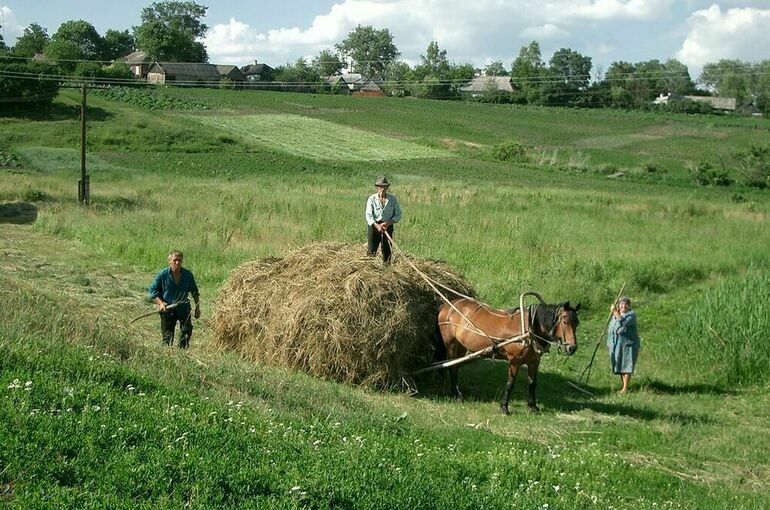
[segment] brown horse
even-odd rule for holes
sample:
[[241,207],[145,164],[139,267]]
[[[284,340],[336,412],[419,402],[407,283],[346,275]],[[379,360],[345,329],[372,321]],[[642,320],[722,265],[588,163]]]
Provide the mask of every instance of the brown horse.
[[[527,306],[523,309],[497,310],[472,299],[462,298],[442,306],[438,315],[438,324],[440,337],[439,354],[444,354],[450,360],[464,356],[467,351],[475,352],[522,334],[521,312],[525,314],[524,320],[531,334],[529,339],[505,345],[495,352],[494,357],[507,359],[509,363],[507,382],[500,406],[502,414],[509,414],[508,403],[520,365],[527,364],[529,381],[527,403],[531,412],[538,413],[535,395],[539,363],[542,353],[548,351],[551,345],[556,345],[568,355],[573,355],[577,348],[576,330],[579,322],[577,316],[580,304],[573,309],[568,301],[559,305],[540,304]],[[458,365],[450,367],[451,391],[456,398],[462,398],[457,382]]]

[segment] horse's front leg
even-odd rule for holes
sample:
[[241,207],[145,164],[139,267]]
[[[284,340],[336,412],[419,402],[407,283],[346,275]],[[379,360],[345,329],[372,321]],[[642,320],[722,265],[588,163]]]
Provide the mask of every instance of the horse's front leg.
[[528,381],[528,391],[527,404],[530,411],[535,414],[539,413],[539,409],[536,403],[536,394],[537,378],[539,365],[539,361],[527,363]]
[[514,362],[510,360],[508,370],[508,378],[501,402],[500,407],[502,414],[506,415],[510,414],[508,406],[510,398],[514,385],[519,367],[513,363]]

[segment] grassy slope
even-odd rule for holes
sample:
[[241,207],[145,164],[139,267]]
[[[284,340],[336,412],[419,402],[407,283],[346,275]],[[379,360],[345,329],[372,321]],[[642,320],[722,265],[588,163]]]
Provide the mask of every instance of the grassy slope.
[[[56,500],[79,504],[98,501],[127,505],[134,495],[157,504],[308,506],[399,508],[409,506],[508,507],[512,497],[524,506],[593,507],[595,503],[617,507],[759,507],[768,484],[767,446],[751,440],[767,421],[767,388],[749,387],[734,391],[682,373],[686,361],[671,355],[665,336],[677,334],[675,314],[681,303],[751,265],[766,271],[766,198],[743,190],[748,203],[731,203],[731,191],[693,189],[674,178],[656,183],[614,183],[602,178],[491,162],[483,146],[448,144],[446,138],[490,146],[497,123],[560,146],[580,145],[573,132],[591,129],[593,138],[614,137],[619,126],[596,127],[595,113],[549,112],[417,101],[360,101],[286,94],[215,94],[212,100],[244,112],[301,113],[456,152],[451,160],[390,161],[381,164],[321,163],[252,145],[234,133],[213,133],[197,124],[156,115],[94,98],[101,119],[92,124],[90,138],[100,154],[91,163],[95,203],[83,223],[81,210],[72,206],[74,153],[37,147],[72,147],[77,138],[77,123],[65,117],[33,123],[3,119],[0,142],[15,149],[36,170],[9,175],[0,186],[2,199],[41,198],[38,221],[32,227],[3,225],[2,299],[12,311],[2,321],[3,422],[18,425],[4,431],[0,473],[8,499],[23,508]],[[504,367],[484,362],[464,370],[466,393],[478,399],[461,405],[443,400],[374,395],[276,370],[253,367],[205,349],[208,334],[202,322],[190,357],[157,348],[153,323],[127,328],[124,319],[143,310],[137,298],[171,241],[196,255],[188,262],[205,284],[207,304],[222,280],[238,262],[322,238],[360,242],[359,206],[373,175],[383,171],[395,176],[399,195],[411,211],[397,238],[416,255],[444,258],[465,272],[491,302],[508,305],[520,289],[535,287],[548,296],[574,296],[589,303],[582,330],[589,347],[600,332],[605,303],[622,281],[629,281],[647,323],[638,392],[626,400],[612,396],[612,383],[601,362],[591,377],[599,398],[589,401],[565,390],[565,379],[575,379],[590,356],[590,347],[564,366],[554,355],[546,359],[540,389],[545,415],[504,418],[493,414]],[[753,137],[753,130],[680,119],[673,123],[708,133],[721,129],[733,130],[722,151],[734,150]],[[603,113],[628,127],[661,119]],[[187,235],[168,231],[168,222],[182,222]],[[510,122],[511,113],[527,115],[526,126]],[[485,111],[484,123],[467,114],[474,109]],[[637,160],[641,145],[625,146]],[[237,416],[232,422],[210,417]],[[609,241],[614,249],[596,249]]]

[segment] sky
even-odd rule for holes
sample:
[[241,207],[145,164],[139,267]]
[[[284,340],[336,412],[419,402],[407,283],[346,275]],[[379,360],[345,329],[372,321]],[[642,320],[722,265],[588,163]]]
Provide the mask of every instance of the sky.
[[[208,8],[204,21],[209,28],[204,40],[211,63],[244,65],[258,60],[274,67],[303,57],[309,59],[340,42],[359,24],[389,29],[403,60],[413,66],[432,41],[436,41],[452,63],[470,63],[479,69],[494,61],[502,61],[507,69],[521,48],[534,40],[539,42],[544,62],[559,48],[569,48],[592,58],[594,72],[605,70],[615,61],[639,62],[654,59],[663,61],[674,58],[686,64],[695,79],[705,64],[725,58],[754,62],[770,59],[770,0],[319,0],[195,0]],[[108,29],[125,30],[139,24],[141,11],[153,2],[135,0],[0,0],[0,32],[10,46],[26,27],[34,21],[45,28],[51,36],[64,21],[80,19],[88,21],[102,34]]]

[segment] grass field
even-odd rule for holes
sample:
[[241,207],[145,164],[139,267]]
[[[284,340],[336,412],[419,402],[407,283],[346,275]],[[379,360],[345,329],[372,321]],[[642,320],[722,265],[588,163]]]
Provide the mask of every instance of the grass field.
[[[93,205],[84,209],[75,203],[79,163],[76,94],[63,92],[51,113],[0,118],[0,148],[22,164],[0,169],[0,295],[5,311],[0,322],[0,418],[5,425],[0,432],[0,501],[12,508],[88,507],[211,508],[768,508],[770,447],[766,435],[770,357],[766,348],[770,202],[767,191],[733,186],[695,187],[686,170],[694,161],[723,161],[732,171],[736,153],[767,141],[768,120],[529,108],[447,102],[243,92],[163,89],[162,93],[205,109],[156,111],[97,96],[89,97],[89,164]],[[418,396],[373,393],[273,367],[256,366],[209,348],[211,305],[230,271],[245,261],[286,252],[314,241],[364,242],[363,204],[376,174],[388,174],[405,212],[395,240],[413,256],[444,260],[467,277],[487,303],[511,307],[523,290],[536,290],[552,301],[582,302],[579,353],[568,360],[553,354],[544,357],[539,387],[542,415],[524,414],[524,379],[519,380],[509,418],[496,414],[506,367],[486,360],[461,370],[464,404],[445,399],[432,379]],[[204,317],[197,324],[190,352],[162,349],[154,318],[128,325],[128,319],[148,310],[144,291],[171,248],[181,248],[202,289]],[[643,348],[631,395],[617,397],[618,381],[607,373],[606,348],[600,348],[591,378],[592,399],[570,389],[601,338],[608,304],[624,282],[640,316]],[[511,139],[528,145],[528,159],[502,163],[492,156],[494,146]],[[607,179],[607,167],[625,172],[623,178]],[[652,161],[659,171],[643,170]]]

